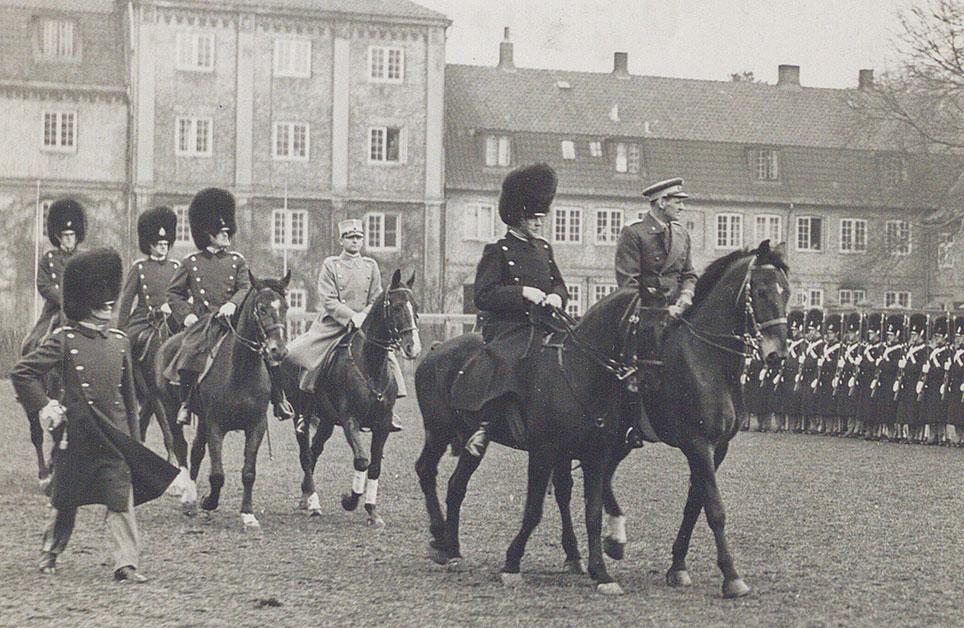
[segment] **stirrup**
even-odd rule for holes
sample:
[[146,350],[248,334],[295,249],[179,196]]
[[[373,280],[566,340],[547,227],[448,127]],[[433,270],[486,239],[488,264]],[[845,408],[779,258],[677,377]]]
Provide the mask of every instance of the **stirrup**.
[[485,426],[481,426],[466,442],[465,449],[468,453],[474,457],[481,458],[484,454],[487,448],[489,441],[485,428]]
[[176,421],[178,425],[191,425],[191,420],[192,414],[189,408],[187,403],[183,403],[180,407],[178,411]]
[[273,404],[273,411],[275,416],[279,421],[283,421],[291,419],[295,417],[295,412],[292,406],[285,396],[283,395],[281,399]]

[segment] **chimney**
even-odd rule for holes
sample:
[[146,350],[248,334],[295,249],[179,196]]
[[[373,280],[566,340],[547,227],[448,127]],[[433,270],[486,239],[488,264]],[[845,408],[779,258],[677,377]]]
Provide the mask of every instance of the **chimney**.
[[499,68],[508,71],[512,71],[516,69],[513,62],[513,45],[510,39],[510,31],[509,27],[504,27],[504,38],[500,45]]
[[778,80],[777,85],[783,87],[800,87],[800,66],[796,65],[790,65],[782,64],[778,66]]
[[858,87],[861,91],[873,89],[874,87],[874,69],[860,69],[859,72]]
[[630,75],[628,71],[628,52],[614,52],[614,65],[612,75],[618,78],[630,78]]

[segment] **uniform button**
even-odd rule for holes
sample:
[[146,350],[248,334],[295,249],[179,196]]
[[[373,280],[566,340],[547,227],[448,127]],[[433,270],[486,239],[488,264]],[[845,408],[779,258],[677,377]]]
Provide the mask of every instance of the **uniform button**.
[[140,275],[141,280],[142,279],[146,278],[145,277],[145,276],[142,272]]
[[75,365],[75,370],[80,371],[82,371],[86,368],[82,365],[77,365],[76,367]]
[[72,339],[76,336],[72,333],[68,333],[67,336],[67,338]]
[[51,276],[51,277],[55,279],[56,277],[56,273],[52,273]]
[[514,266],[515,264],[515,262],[511,260],[509,260],[508,263],[509,266]]
[[513,281],[517,283],[519,283],[520,282],[520,278],[516,277],[517,278],[513,278]]
[[208,307],[210,305],[209,302],[205,300],[204,303],[205,306]]
[[200,282],[201,280],[201,278],[200,277],[196,277],[196,282]]
[[89,388],[90,384],[86,382],[82,382],[81,385],[82,388]]
[[94,401],[92,400],[88,400],[88,404],[91,405],[95,404],[94,403]]
[[228,278],[229,280],[233,280],[234,278],[234,276],[233,275],[229,275]]
[[503,245],[502,247],[501,247],[503,251],[507,251],[509,250],[508,247]]
[[236,268],[237,266],[236,264],[232,264],[232,268]]
[[199,269],[195,266],[193,267],[192,268],[193,271],[197,271]]
[[201,295],[205,294],[205,291],[202,287],[199,291]]

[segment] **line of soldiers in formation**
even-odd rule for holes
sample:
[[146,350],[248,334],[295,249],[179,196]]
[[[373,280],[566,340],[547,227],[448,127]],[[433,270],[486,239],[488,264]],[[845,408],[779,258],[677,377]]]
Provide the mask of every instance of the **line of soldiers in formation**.
[[807,311],[793,310],[788,313],[788,357],[780,366],[770,368],[756,357],[747,360],[742,378],[747,417],[743,429],[834,435],[888,441],[964,447],[964,313],[928,312],[857,312],[827,313],[815,308]]

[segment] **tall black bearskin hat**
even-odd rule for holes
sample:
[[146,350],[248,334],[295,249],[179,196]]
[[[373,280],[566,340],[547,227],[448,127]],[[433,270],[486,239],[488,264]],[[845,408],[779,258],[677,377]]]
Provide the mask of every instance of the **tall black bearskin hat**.
[[86,218],[83,206],[77,201],[73,199],[62,199],[52,203],[49,208],[46,223],[48,239],[55,247],[60,247],[60,235],[62,231],[73,230],[76,234],[77,245],[84,241],[86,233]]
[[803,310],[796,309],[788,312],[787,315],[788,327],[798,333],[803,330],[804,324],[805,314]]
[[140,251],[146,255],[150,255],[150,247],[165,239],[169,244],[173,244],[176,235],[177,215],[173,210],[165,206],[159,206],[144,212],[139,216],[137,225],[139,246]]
[[909,316],[909,333],[916,333],[921,334],[925,339],[927,335],[928,319],[928,315],[921,313],[915,313]]
[[964,339],[964,314],[954,314],[953,334],[954,338],[959,341]]
[[936,316],[932,321],[931,334],[932,335],[938,334],[946,336],[949,334],[949,316],[945,314]]
[[884,314],[880,312],[872,312],[863,317],[861,336],[863,339],[868,340],[871,332],[880,334],[883,324]]
[[499,204],[499,215],[503,222],[510,226],[516,226],[524,219],[545,215],[548,211],[556,192],[558,180],[555,170],[545,162],[518,168],[510,172],[503,181]]
[[100,248],[78,253],[71,257],[65,267],[63,281],[63,310],[67,318],[74,321],[80,321],[88,317],[94,309],[102,309],[107,302],[116,300],[120,291],[123,271],[121,258],[113,248]]
[[899,338],[901,337],[903,332],[905,315],[901,314],[891,314],[886,317],[886,321],[884,331],[885,334],[894,334]]
[[235,200],[232,194],[226,190],[212,187],[200,191],[193,198],[188,211],[191,234],[197,248],[204,250],[211,242],[210,234],[214,234],[225,228],[229,229],[229,234],[233,236],[237,228],[235,218]]
[[842,316],[838,312],[833,314],[829,314],[825,317],[823,329],[824,333],[834,333],[839,334],[841,331],[841,326]]
[[858,332],[861,330],[863,317],[860,312],[850,312],[845,314],[843,320],[843,326],[845,331],[850,332]]
[[808,331],[812,329],[820,330],[823,322],[823,311],[817,308],[813,308],[807,311],[805,321],[805,326]]

